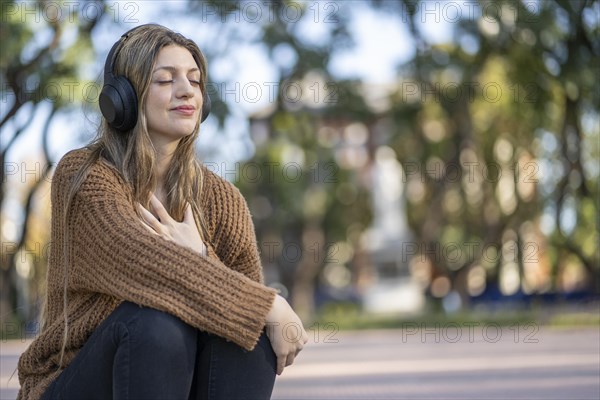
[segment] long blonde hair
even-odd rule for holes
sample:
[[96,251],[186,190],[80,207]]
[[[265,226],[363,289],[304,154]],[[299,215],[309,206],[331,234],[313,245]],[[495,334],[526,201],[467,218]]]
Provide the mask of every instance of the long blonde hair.
[[[65,350],[68,342],[67,295],[69,261],[69,249],[71,233],[68,228],[69,213],[74,197],[86,178],[92,165],[102,158],[117,169],[132,190],[132,207],[136,201],[149,208],[150,194],[158,184],[155,172],[156,154],[148,132],[146,116],[144,112],[153,69],[159,52],[163,47],[171,45],[181,46],[190,52],[201,72],[200,85],[201,91],[205,94],[207,79],[207,67],[205,58],[198,46],[191,40],[165,27],[153,24],[138,27],[120,40],[114,62],[114,74],[125,76],[132,83],[138,98],[138,121],[131,131],[123,133],[111,128],[103,117],[96,138],[87,147],[91,152],[73,179],[63,211],[65,272],[64,277],[64,334],[59,366],[62,367]],[[191,205],[197,227],[203,240],[208,237],[206,222],[202,211],[197,201],[202,190],[202,170],[195,154],[194,144],[199,132],[200,118],[192,134],[181,139],[168,167],[164,182],[166,195],[165,208],[174,219],[182,222],[187,202]]]

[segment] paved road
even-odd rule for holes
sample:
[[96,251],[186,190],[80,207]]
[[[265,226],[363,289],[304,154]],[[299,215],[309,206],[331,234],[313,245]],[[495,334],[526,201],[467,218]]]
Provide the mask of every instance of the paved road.
[[[295,365],[288,368],[276,383],[272,399],[473,399],[522,399],[567,400],[600,399],[600,329],[539,329],[533,325],[499,329],[492,325],[476,327],[447,324],[434,329],[422,330],[415,326],[408,326],[403,330],[334,333],[330,330],[313,331],[310,345],[301,353]],[[0,399],[15,399],[18,384],[16,376],[8,382],[19,354],[28,343],[2,342],[0,363],[1,369]]]

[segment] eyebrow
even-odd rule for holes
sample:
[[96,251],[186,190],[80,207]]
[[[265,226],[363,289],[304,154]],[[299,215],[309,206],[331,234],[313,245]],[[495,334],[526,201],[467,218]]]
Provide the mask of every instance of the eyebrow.
[[[155,68],[153,72],[151,73],[154,73],[160,70],[167,70],[171,72],[173,72],[177,70],[177,68],[173,66],[160,66],[156,68]],[[200,71],[199,68],[195,67],[190,69],[186,72],[193,72]]]

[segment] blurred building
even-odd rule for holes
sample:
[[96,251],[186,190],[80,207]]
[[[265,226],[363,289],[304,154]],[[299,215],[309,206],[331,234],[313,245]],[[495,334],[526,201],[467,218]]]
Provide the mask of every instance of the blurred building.
[[371,177],[371,188],[374,216],[372,225],[365,233],[363,239],[373,266],[373,283],[365,291],[363,300],[365,309],[370,312],[413,312],[418,311],[424,306],[424,299],[422,289],[411,277],[408,266],[408,260],[403,250],[405,246],[411,239],[406,220],[404,188],[405,178],[403,170],[393,149],[386,146],[379,146],[375,152],[374,160],[368,166]]
[[[354,291],[360,293],[365,311],[377,313],[408,313],[420,311],[425,303],[423,288],[411,276],[408,266],[410,260],[403,253],[404,245],[410,242],[411,236],[407,225],[405,207],[405,174],[394,150],[385,144],[389,135],[385,122],[379,121],[370,126],[344,118],[325,118],[320,115],[317,134],[321,140],[328,143],[340,168],[354,171],[358,181],[346,183],[355,186],[360,186],[370,191],[373,211],[373,222],[361,235],[358,248],[354,249],[352,268]],[[273,109],[254,114],[250,119],[250,129],[251,137],[263,143],[265,137],[273,137],[273,132],[268,132]],[[385,108],[384,100],[388,97],[387,91],[394,88],[388,87],[382,88],[368,88],[369,94],[375,107]]]

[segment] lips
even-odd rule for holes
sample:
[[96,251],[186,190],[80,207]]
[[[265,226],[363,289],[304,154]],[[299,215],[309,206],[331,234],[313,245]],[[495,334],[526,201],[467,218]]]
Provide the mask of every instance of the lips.
[[171,110],[183,115],[189,116],[193,115],[196,109],[194,106],[190,105],[183,105],[171,109]]

